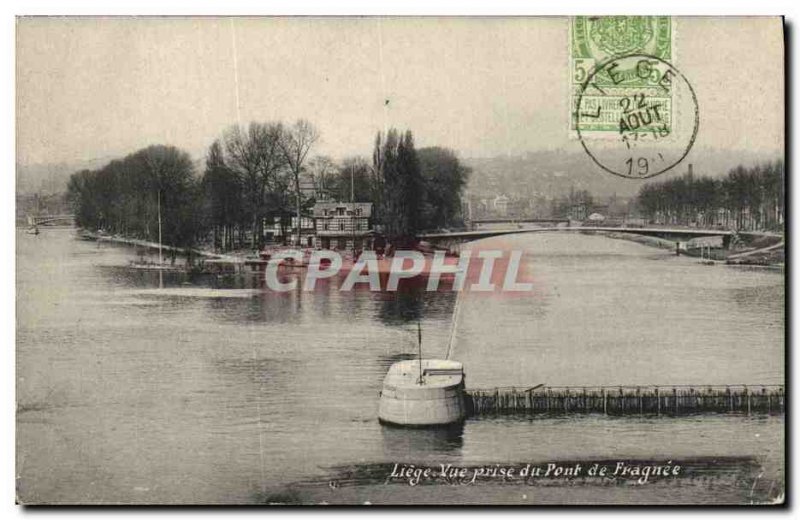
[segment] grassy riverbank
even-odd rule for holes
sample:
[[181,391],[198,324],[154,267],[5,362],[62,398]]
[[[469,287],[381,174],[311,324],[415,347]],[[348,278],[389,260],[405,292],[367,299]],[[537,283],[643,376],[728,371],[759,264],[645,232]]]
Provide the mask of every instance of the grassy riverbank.
[[[164,262],[183,270],[183,267],[178,267],[175,258],[182,257],[185,261],[185,269],[203,271],[213,263],[220,263],[232,266],[240,266],[259,258],[259,252],[249,249],[242,249],[234,250],[223,253],[215,251],[210,247],[199,246],[192,248],[185,248],[166,245],[161,245]],[[158,243],[141,239],[131,238],[118,235],[114,235],[79,229],[77,234],[81,239],[102,242],[106,242],[130,246],[142,250],[156,251],[160,248]],[[292,247],[278,244],[268,244],[260,252],[273,253]]]
[[161,244],[160,247],[158,243],[145,240],[126,237],[119,235],[112,235],[79,229],[78,232],[80,238],[87,240],[93,240],[101,242],[109,242],[156,250],[160,248],[165,253],[187,256],[191,255],[208,258],[218,258],[225,255],[217,254],[211,251],[195,248],[184,248]]

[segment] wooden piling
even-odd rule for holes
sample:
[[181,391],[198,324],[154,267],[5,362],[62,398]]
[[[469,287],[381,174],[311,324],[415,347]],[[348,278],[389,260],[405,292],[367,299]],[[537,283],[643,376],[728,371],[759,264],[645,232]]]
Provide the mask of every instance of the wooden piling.
[[678,416],[679,410],[678,399],[677,392],[677,388],[673,388],[673,392],[674,402],[673,400],[674,414]]
[[659,393],[659,389],[657,386],[655,389],[655,393],[657,409],[657,415],[660,416],[661,408],[661,402]]
[[747,387],[745,385],[744,390],[744,392],[747,399],[747,415],[750,415],[751,411],[751,397]]
[[753,392],[746,385],[728,385],[716,387],[706,387],[674,386],[671,393],[658,386],[644,387],[640,386],[630,387],[616,386],[611,390],[607,387],[532,387],[522,391],[517,387],[501,387],[490,389],[467,390],[467,407],[471,416],[487,413],[555,413],[560,414],[583,413],[602,413],[606,415],[677,415],[698,413],[755,414],[774,414],[785,413],[785,395],[783,387],[778,385],[761,385],[761,392]]
[[[771,396],[769,395],[767,395],[767,413],[769,414],[771,411]],[[762,395],[767,393],[765,388],[762,388]]]
[[603,413],[607,415],[607,402],[605,389],[604,388],[600,391],[602,391],[603,409]]
[[639,410],[639,415],[643,415],[643,403],[641,394],[640,389],[638,386],[636,389],[636,395],[638,400]]
[[586,413],[589,412],[589,408],[587,400],[587,391],[585,387],[582,390],[581,402],[579,406],[580,406],[582,413]]

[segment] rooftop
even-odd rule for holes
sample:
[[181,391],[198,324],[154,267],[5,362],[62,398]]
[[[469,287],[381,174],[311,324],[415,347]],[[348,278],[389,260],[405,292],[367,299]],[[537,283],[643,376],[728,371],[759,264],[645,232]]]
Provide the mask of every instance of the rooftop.
[[372,203],[368,202],[317,202],[313,208],[313,213],[314,217],[336,216],[340,209],[344,213],[339,216],[351,216],[354,210],[361,212],[356,216],[365,217],[370,217],[372,210]]

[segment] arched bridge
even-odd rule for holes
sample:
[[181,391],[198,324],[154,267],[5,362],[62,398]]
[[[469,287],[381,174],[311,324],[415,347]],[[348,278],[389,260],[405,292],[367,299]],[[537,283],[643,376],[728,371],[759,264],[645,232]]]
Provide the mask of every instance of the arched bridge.
[[575,232],[598,231],[635,234],[646,236],[652,236],[677,242],[690,240],[694,238],[715,236],[722,237],[723,247],[727,249],[730,245],[731,239],[737,232],[727,230],[713,229],[654,227],[641,228],[637,227],[572,226],[562,226],[558,227],[521,227],[502,229],[492,229],[438,233],[427,233],[419,235],[419,238],[439,246],[447,247],[465,242],[498,236],[539,232]]

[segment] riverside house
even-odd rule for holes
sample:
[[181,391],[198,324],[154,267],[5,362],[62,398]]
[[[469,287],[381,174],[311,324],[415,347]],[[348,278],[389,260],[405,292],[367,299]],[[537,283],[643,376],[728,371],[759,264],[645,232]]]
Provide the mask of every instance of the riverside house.
[[317,248],[338,250],[367,249],[371,248],[371,240],[374,234],[371,227],[372,203],[364,202],[318,202],[313,208],[313,214],[315,225],[315,244]]

